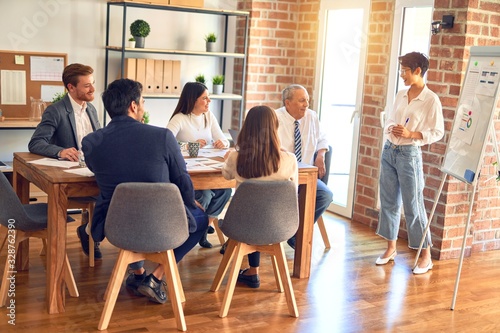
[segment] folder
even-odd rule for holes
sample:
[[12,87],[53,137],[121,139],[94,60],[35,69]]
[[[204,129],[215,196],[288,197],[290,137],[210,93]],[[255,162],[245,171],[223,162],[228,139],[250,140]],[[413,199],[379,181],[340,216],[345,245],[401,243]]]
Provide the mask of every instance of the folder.
[[181,90],[181,82],[180,78],[181,74],[181,61],[172,61],[172,87],[171,92],[174,94],[180,94]]
[[166,94],[170,94],[172,92],[171,88],[172,78],[172,60],[164,60],[163,63],[163,76],[162,93]]
[[128,79],[135,80],[136,80],[136,60],[138,59],[132,58],[127,58],[126,60],[125,58],[124,69],[124,73],[123,77]]
[[153,59],[146,59],[146,74],[144,92],[147,93],[154,93],[154,68],[155,60]]
[[143,90],[145,89],[146,79],[145,81],[146,75],[146,59],[137,59],[136,64],[136,81],[140,82],[143,86]]
[[162,90],[163,82],[163,60],[155,60],[154,63],[154,92],[157,93],[162,93],[163,89]]

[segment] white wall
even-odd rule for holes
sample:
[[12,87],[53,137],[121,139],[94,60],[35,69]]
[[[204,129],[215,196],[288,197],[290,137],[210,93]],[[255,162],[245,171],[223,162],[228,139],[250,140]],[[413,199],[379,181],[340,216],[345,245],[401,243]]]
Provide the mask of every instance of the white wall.
[[[94,104],[98,111],[102,122],[103,114],[103,106],[100,96],[104,88],[106,17],[106,0],[27,0],[9,1],[1,0],[0,5],[1,20],[0,27],[4,33],[0,35],[0,50],[13,50],[64,53],[68,53],[68,63],[79,62],[93,67],[95,71],[96,89]],[[128,27],[133,20],[140,18],[147,20],[151,27],[151,33],[146,40],[146,47],[157,48],[183,48],[189,50],[204,50],[204,36],[211,31],[222,35],[222,17],[207,15],[137,9],[127,10],[127,39],[129,34]],[[181,85],[194,80],[194,76],[203,72],[206,78],[210,78],[221,70],[216,58],[204,57],[183,57],[148,55],[152,58],[166,58],[182,61],[181,70]],[[0,129],[0,160],[12,161],[12,152],[27,151],[27,145],[34,130],[30,129],[14,130]],[[148,99],[145,106],[151,115],[151,124],[164,127],[175,107],[177,100]],[[112,6],[111,17],[112,21],[110,44],[120,45],[122,11],[116,6]],[[205,7],[235,10],[236,1],[222,0],[205,0]],[[220,102],[212,102],[212,110],[217,117]],[[229,27],[230,42],[234,43],[232,32],[235,27]],[[223,130],[229,126],[229,119],[224,119]],[[229,78],[225,86],[230,87],[232,82]],[[112,80],[116,74],[107,80]],[[230,115],[228,110],[225,117]]]

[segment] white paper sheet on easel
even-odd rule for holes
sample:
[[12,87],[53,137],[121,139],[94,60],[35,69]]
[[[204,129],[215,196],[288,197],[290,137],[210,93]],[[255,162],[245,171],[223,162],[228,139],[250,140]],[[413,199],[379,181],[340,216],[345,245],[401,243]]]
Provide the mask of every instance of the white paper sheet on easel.
[[64,86],[48,85],[41,85],[41,97],[44,102],[51,102],[54,98],[56,94],[63,94],[64,92]]
[[26,72],[21,70],[0,70],[1,104],[8,105],[26,105]]

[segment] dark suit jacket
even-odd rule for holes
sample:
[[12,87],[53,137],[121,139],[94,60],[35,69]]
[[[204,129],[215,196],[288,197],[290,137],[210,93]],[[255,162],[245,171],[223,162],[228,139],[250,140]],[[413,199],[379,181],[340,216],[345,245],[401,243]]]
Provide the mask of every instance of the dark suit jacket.
[[[49,157],[57,158],[58,152],[66,148],[74,147],[78,149],[77,140],[77,135],[74,112],[68,94],[63,99],[49,106],[42,115],[42,120],[38,125],[28,145],[29,151],[33,153]],[[92,127],[94,131],[101,128],[95,107],[88,102],[86,111],[89,117]]]
[[[177,142],[171,131],[167,129],[143,124],[128,116],[115,116],[106,127],[88,135],[82,140],[82,148],[88,168],[94,172],[100,192],[94,211],[91,233],[95,241],[101,241],[105,238],[104,229],[104,223],[112,196],[117,185],[124,182],[163,182],[177,184],[188,212],[199,209],[195,204],[194,191],[190,176],[187,172],[185,161],[181,153]],[[190,232],[196,231],[197,225],[192,215],[187,212]]]

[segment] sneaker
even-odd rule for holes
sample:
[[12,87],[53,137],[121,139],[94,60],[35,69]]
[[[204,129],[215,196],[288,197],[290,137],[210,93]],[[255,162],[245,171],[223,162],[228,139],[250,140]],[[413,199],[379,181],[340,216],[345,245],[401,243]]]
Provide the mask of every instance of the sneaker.
[[138,296],[142,296],[142,295],[138,290],[139,285],[141,284],[146,277],[147,276],[146,271],[141,275],[137,275],[132,272],[129,272],[129,276],[127,278],[125,283],[127,288],[131,291],[136,295]]
[[295,236],[291,237],[291,238],[287,240],[287,244],[293,249],[295,250],[296,242],[296,237]]
[[200,240],[199,243],[199,244],[201,247],[206,248],[211,248],[213,247],[211,243],[207,240],[207,235],[208,229]]
[[253,288],[259,288],[260,286],[260,279],[258,274],[252,275],[244,275],[244,274],[248,269],[240,270],[237,280],[237,281],[241,283],[245,283],[248,287]]
[[[85,225],[80,225],[77,229],[77,234],[80,240],[82,249],[85,254],[85,255],[89,256],[89,235],[85,232],[86,227],[86,223]],[[94,259],[100,259],[102,258],[102,254],[99,247],[100,242],[94,242]]]
[[162,280],[158,282],[154,281],[157,279],[152,274],[147,275],[137,288],[138,292],[145,296],[149,298],[150,301],[162,304],[166,302],[167,298],[166,294],[162,286],[167,284]]
[[210,225],[208,228],[208,234],[214,234],[215,230],[213,226]]

